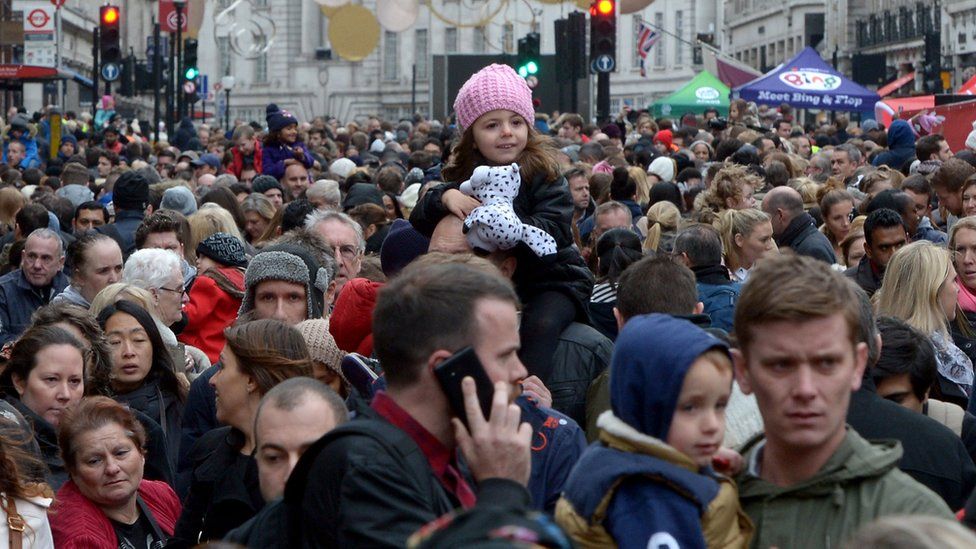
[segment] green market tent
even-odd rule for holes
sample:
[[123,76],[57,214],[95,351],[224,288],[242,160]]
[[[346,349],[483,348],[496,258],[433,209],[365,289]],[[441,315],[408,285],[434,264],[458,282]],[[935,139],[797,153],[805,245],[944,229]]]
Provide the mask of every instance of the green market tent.
[[654,116],[676,118],[688,113],[701,115],[706,108],[714,108],[718,110],[721,116],[728,116],[730,89],[716,77],[707,71],[702,71],[687,84],[670,95],[655,102],[652,106]]

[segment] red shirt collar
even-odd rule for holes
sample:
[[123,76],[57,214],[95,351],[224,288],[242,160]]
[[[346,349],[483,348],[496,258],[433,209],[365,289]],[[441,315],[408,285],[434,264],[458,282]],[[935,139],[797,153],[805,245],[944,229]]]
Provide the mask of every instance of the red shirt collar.
[[418,446],[424,454],[438,478],[442,478],[448,465],[454,461],[454,452],[448,448],[403,409],[384,391],[378,391],[370,404],[371,408],[392,424],[406,433]]

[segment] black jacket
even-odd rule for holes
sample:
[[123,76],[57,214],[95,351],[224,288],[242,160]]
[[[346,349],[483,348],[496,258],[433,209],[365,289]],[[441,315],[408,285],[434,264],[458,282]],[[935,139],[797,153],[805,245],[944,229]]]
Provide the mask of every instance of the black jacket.
[[552,397],[552,408],[569,416],[580,425],[585,425],[587,392],[593,380],[606,370],[610,363],[613,351],[613,343],[592,327],[579,323],[572,323],[560,336],[559,341],[553,355],[553,372],[548,384]]
[[291,539],[286,535],[282,535],[287,532],[287,519],[286,508],[282,499],[278,499],[269,503],[250,519],[224,536],[223,541],[237,544],[250,549],[288,549],[291,545]]
[[826,236],[817,229],[814,219],[808,213],[804,212],[792,220],[783,233],[775,238],[779,247],[788,247],[798,254],[807,256],[824,261],[831,265],[836,262],[836,256],[832,246]]
[[157,374],[150,374],[141,387],[128,393],[115,395],[114,400],[127,405],[132,409],[141,412],[153,420],[162,429],[170,470],[176,470],[181,436],[180,432],[183,409],[183,404],[175,394],[161,389]]
[[871,262],[867,256],[863,256],[857,265],[849,268],[843,274],[853,280],[866,292],[869,297],[873,295],[880,287],[882,282],[883,273],[880,275],[876,274]]
[[852,394],[846,422],[865,439],[894,439],[901,442],[903,454],[898,466],[901,470],[936,493],[954,510],[961,509],[976,485],[976,467],[959,436],[936,421],[879,397],[875,391],[873,381],[865,377],[862,388]]
[[[594,277],[583,261],[574,243],[571,227],[574,207],[571,194],[564,178],[549,183],[540,177],[530,183],[523,179],[520,191],[513,201],[514,211],[524,223],[540,228],[555,238],[557,245],[555,257],[540,258],[521,242],[516,248],[517,267],[512,280],[524,304],[532,297],[546,291],[560,291],[570,296],[577,308],[578,321],[587,322],[586,305],[592,291]],[[448,189],[459,189],[460,181],[436,186],[427,191],[411,212],[410,221],[416,230],[429,238],[442,218],[450,214],[442,202],[443,193]]]
[[183,510],[175,528],[174,537],[191,545],[209,540],[219,540],[231,530],[243,524],[257,513],[265,504],[260,492],[257,467],[253,456],[240,454],[244,441],[244,434],[230,427],[222,427],[209,432],[198,440],[191,454],[191,459],[194,466],[189,492],[184,502]]
[[[25,405],[16,397],[8,396],[5,401],[13,406],[26,420],[31,427],[35,446],[31,445],[35,449],[41,451],[38,457],[45,466],[45,480],[56,492],[68,479],[68,473],[62,459],[57,439],[56,428]],[[151,418],[135,410],[136,419],[143,425],[146,435],[146,455],[143,475],[146,479],[163,481],[172,485],[174,475],[166,456],[166,444],[160,428]],[[31,452],[32,448],[23,448]]]
[[[309,448],[298,462],[286,485],[285,499],[291,535],[300,538],[291,547],[404,547],[408,537],[424,525],[459,506],[452,495],[440,484],[419,447],[402,431],[386,421],[370,409],[364,408],[357,418],[331,431]],[[521,501],[527,507],[531,500],[525,487],[505,479],[488,479],[477,487],[478,503]],[[364,435],[363,429],[369,429],[374,435]]]

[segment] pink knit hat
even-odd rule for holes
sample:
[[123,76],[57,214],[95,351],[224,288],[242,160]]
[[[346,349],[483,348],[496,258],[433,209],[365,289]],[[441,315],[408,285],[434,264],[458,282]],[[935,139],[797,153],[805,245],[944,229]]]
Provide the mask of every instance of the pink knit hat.
[[512,111],[522,116],[530,126],[534,123],[534,110],[531,91],[523,78],[507,65],[493,64],[482,69],[467,80],[458,93],[454,105],[458,123],[462,129],[470,127],[481,115],[494,110],[504,109]]

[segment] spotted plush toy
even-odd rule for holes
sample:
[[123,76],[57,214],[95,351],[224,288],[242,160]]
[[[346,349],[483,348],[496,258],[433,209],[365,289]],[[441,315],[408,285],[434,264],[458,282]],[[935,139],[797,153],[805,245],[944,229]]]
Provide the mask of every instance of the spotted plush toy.
[[523,223],[514,211],[513,200],[520,190],[521,179],[518,164],[514,163],[508,166],[480,166],[475,169],[470,179],[461,184],[460,191],[481,201],[482,205],[474,209],[464,221],[464,232],[469,243],[472,247],[491,252],[511,249],[521,242],[525,242],[534,253],[541,257],[556,253],[557,247],[555,239],[540,228]]

